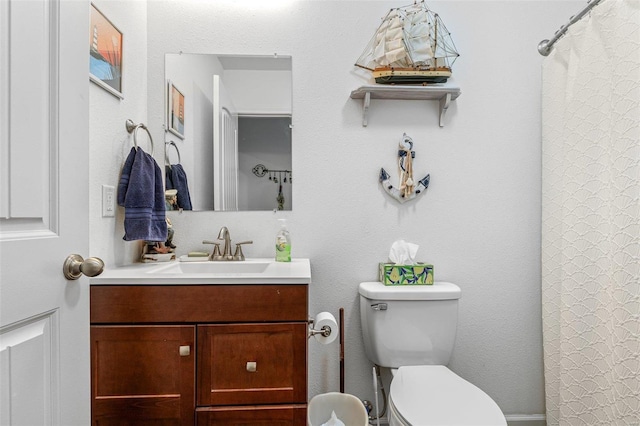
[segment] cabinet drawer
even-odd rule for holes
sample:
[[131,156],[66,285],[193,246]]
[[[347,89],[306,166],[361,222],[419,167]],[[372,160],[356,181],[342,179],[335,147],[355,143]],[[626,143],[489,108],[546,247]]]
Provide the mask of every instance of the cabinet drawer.
[[220,405],[253,405],[287,403],[306,403],[307,395],[307,323],[275,323],[267,324],[197,325],[198,350],[197,365],[198,370],[197,399],[197,406]]
[[295,321],[307,321],[307,285],[270,285],[102,285],[90,286],[90,319],[92,324],[123,323],[238,322]]
[[278,406],[257,406],[235,407],[212,407],[198,408],[196,412],[196,426],[250,426],[260,425],[271,426],[305,426],[307,413],[306,405],[280,405]]
[[91,326],[91,344],[92,412],[93,424],[101,426],[114,425],[193,425],[195,403],[194,398],[195,352],[195,326]]

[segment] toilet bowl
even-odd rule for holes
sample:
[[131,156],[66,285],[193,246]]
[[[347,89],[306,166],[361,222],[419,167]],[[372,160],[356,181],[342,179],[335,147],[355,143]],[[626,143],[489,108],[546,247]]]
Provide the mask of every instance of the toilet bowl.
[[391,385],[388,404],[389,426],[425,426],[429,425],[466,426],[506,426],[505,418],[496,403],[485,393],[477,387],[463,379],[444,366],[428,365],[400,367],[394,376]]
[[364,282],[359,285],[361,319],[365,350],[368,358],[377,365],[390,368],[394,372],[388,399],[389,426],[507,426],[506,420],[497,404],[482,390],[460,377],[446,367],[453,351],[457,326],[458,299],[462,296],[460,288],[453,283],[437,282],[432,285],[386,286],[379,282]]

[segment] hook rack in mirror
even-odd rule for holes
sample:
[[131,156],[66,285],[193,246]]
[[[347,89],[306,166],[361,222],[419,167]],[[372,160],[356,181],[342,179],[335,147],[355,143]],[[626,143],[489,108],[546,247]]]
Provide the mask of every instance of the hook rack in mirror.
[[263,177],[269,173],[269,180],[276,182],[292,183],[292,170],[277,170],[269,169],[262,164],[257,164],[252,170],[253,174],[258,177]]

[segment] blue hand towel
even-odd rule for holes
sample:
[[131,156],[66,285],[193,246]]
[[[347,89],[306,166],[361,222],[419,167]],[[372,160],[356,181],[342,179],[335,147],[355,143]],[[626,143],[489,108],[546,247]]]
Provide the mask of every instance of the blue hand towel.
[[186,173],[181,164],[174,164],[166,169],[166,189],[177,189],[177,205],[184,210],[192,210],[192,205],[189,192]]
[[165,209],[165,201],[161,170],[151,155],[147,154],[140,148],[132,148],[124,164],[118,188],[118,204],[125,207],[125,218],[124,222],[125,234],[123,239],[127,241],[140,240],[164,242],[167,238],[167,227]]

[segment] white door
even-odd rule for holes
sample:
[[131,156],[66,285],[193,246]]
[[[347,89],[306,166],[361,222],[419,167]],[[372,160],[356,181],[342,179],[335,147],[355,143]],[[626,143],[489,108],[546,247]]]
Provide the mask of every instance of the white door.
[[90,390],[88,278],[70,282],[63,277],[62,266],[67,254],[76,253],[88,257],[88,86],[89,2],[85,0],[0,0],[0,425],[90,425]]
[[214,167],[214,210],[236,211],[238,207],[237,191],[238,181],[238,151],[237,144],[238,114],[232,100],[219,75],[213,75],[213,119],[214,157],[213,161]]

